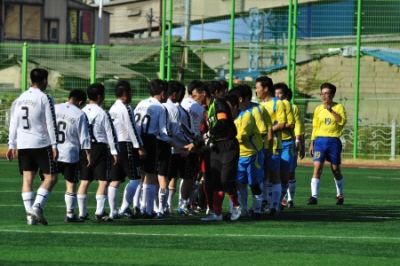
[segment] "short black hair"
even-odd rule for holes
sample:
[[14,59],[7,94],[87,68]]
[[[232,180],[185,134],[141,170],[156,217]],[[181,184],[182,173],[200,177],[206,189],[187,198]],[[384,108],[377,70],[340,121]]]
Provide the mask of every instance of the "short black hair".
[[247,95],[245,90],[244,88],[240,86],[237,86],[233,88],[229,91],[229,93],[234,94],[239,98],[245,99]]
[[98,96],[104,96],[105,94],[105,87],[100,83],[96,83],[89,85],[87,89],[87,94],[89,99],[95,101],[97,100]]
[[86,92],[82,89],[73,89],[69,94],[68,100],[69,99],[73,98],[78,101],[82,101],[82,105],[86,103],[87,97],[87,96]]
[[275,92],[277,89],[281,89],[283,94],[284,98],[287,98],[287,95],[289,90],[288,86],[284,83],[278,83],[274,84],[274,86]]
[[293,96],[293,93],[291,89],[289,88],[287,92],[286,99],[289,101],[291,101]]
[[326,88],[330,89],[330,93],[333,94],[337,93],[336,92],[336,86],[330,83],[323,83],[320,87],[321,92],[322,90],[322,89]]
[[160,95],[163,91],[166,95],[168,91],[168,82],[160,79],[155,79],[151,81],[150,80],[148,87],[149,92],[151,96]]
[[207,97],[211,97],[211,95],[208,85],[205,83],[204,83],[199,87],[194,88],[197,92],[201,94],[201,93],[205,92],[205,93]]
[[178,81],[172,80],[168,82],[168,96],[173,95],[171,94],[175,93],[179,94],[182,90],[182,88],[183,84]]
[[222,97],[225,101],[229,103],[233,106],[234,106],[238,107],[239,105],[239,98],[236,94],[231,92],[233,90],[231,90],[223,96]]
[[187,91],[189,95],[191,95],[193,90],[196,88],[198,88],[203,85],[203,82],[199,80],[193,80],[188,84],[187,89]]
[[115,96],[118,98],[123,96],[124,92],[127,93],[131,92],[131,84],[126,80],[121,80],[119,81],[118,81],[115,87]]
[[30,75],[31,82],[34,84],[40,84],[44,82],[44,80],[48,78],[48,72],[46,69],[40,68],[35,68],[31,70]]
[[208,86],[209,90],[211,94],[216,94],[217,90],[219,93],[222,89],[222,86],[220,82],[213,80],[211,81],[206,82]]
[[248,97],[250,101],[252,98],[252,94],[253,94],[252,90],[250,86],[246,84],[240,84],[235,87],[236,88],[238,88],[243,91],[244,95],[243,97]]
[[275,93],[274,85],[272,79],[266,76],[261,76],[256,79],[256,83],[259,82],[261,83],[262,88],[268,87],[268,90],[273,96]]
[[221,85],[221,89],[228,89],[229,87],[229,83],[225,80],[222,79],[220,80],[219,81]]

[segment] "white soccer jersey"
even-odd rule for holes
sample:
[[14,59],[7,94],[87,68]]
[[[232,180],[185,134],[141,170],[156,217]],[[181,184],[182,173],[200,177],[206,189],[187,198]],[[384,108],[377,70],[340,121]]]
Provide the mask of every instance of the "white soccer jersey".
[[134,148],[138,148],[143,146],[142,140],[137,132],[135,123],[134,118],[134,112],[131,106],[126,104],[120,100],[116,100],[116,101],[112,106],[109,111],[110,114],[117,133],[117,137],[119,142],[132,142]]
[[92,136],[91,137],[93,142],[108,144],[112,155],[117,155],[119,150],[118,141],[113,123],[112,122],[111,117],[108,112],[104,111],[101,107],[96,104],[88,104],[81,110],[86,114]]
[[147,99],[140,101],[135,110],[135,120],[138,132],[144,135],[150,135],[159,136],[160,139],[164,141],[169,142],[172,140],[167,131],[166,122],[166,112],[164,106],[155,98],[152,97]]
[[[191,139],[187,138],[182,130],[181,125],[181,118],[179,110],[177,106],[169,99],[168,99],[166,103],[162,104],[167,108],[168,118],[169,132],[171,133],[172,139],[174,143],[181,147],[191,142]],[[174,149],[172,149],[172,153],[176,153]]]
[[74,163],[79,161],[79,155],[80,149],[90,149],[90,138],[88,130],[87,120],[85,115],[79,108],[72,104],[68,102],[64,103],[55,105],[55,111],[57,120],[58,136],[58,143],[59,156],[58,161],[63,162],[70,163]]
[[57,133],[56,120],[54,110],[54,102],[52,97],[46,93],[42,92],[39,88],[31,88],[20,95],[13,103],[11,109],[11,115],[9,131],[9,148],[12,149],[22,149],[43,148],[52,144],[53,148],[57,147]]
[[193,125],[193,129],[196,134],[198,135],[202,134],[200,132],[201,125],[204,123],[205,117],[205,112],[206,112],[205,108],[198,103],[193,99],[189,97],[187,97],[181,102],[181,106],[187,111],[188,111],[192,119]]

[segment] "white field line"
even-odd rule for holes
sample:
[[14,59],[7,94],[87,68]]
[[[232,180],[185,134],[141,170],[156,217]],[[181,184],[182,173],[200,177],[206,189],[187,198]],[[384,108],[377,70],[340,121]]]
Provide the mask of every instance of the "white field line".
[[21,230],[1,229],[0,232],[3,233],[19,233],[24,234],[28,233],[37,234],[48,234],[71,235],[106,235],[108,236],[113,235],[136,236],[148,236],[171,237],[197,237],[201,238],[208,237],[221,237],[244,238],[305,238],[303,239],[310,238],[333,239],[372,240],[391,240],[400,241],[400,237],[364,236],[340,236],[318,235],[279,235],[257,234],[168,234],[150,233],[128,232],[86,232],[78,231],[80,232],[66,231],[48,231],[44,230],[40,231]]

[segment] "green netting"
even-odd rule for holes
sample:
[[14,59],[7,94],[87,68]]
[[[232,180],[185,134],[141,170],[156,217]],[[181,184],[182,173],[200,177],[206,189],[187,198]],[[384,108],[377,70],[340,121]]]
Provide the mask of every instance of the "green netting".
[[[345,106],[349,120],[343,135],[344,151],[343,156],[351,158],[354,151],[354,137],[357,132],[359,137],[357,145],[358,156],[364,158],[393,158],[393,150],[399,155],[399,144],[397,140],[399,115],[397,103],[400,98],[398,87],[400,69],[400,5],[398,0],[341,0],[306,1],[282,0],[273,1],[257,0],[235,0],[234,30],[234,48],[231,56],[231,1],[200,0],[191,2],[190,25],[185,28],[185,1],[173,0],[171,13],[168,6],[166,19],[173,21],[171,56],[165,50],[166,62],[162,69],[171,79],[183,81],[187,85],[192,79],[208,80],[233,78],[234,83],[249,83],[252,87],[257,76],[268,75],[275,82],[289,82],[295,92],[295,101],[306,121],[307,137],[310,138],[311,120],[315,107],[320,104],[319,87],[323,82],[332,82],[338,89],[335,100]],[[108,108],[114,100],[113,87],[119,79],[129,79],[134,89],[134,105],[141,99],[147,97],[147,84],[149,80],[160,77],[161,38],[154,37],[150,39],[130,40],[126,45],[116,42],[111,46],[99,46],[96,51],[96,80],[104,84],[107,90],[107,96],[104,107]],[[70,89],[87,87],[90,82],[91,67],[90,62],[91,46],[29,44],[28,61],[29,70],[36,66],[50,69],[49,92],[58,101],[64,101]],[[8,105],[21,91],[21,76],[22,44],[4,44],[0,45],[0,78],[2,133],[7,127],[6,111]],[[292,34],[296,42],[289,56],[289,4],[298,2],[297,16],[291,16],[297,35]],[[357,10],[361,2],[361,8],[360,65],[357,69]],[[293,58],[292,70],[292,75],[287,70],[289,58]],[[359,131],[354,132],[356,117]],[[355,105],[358,89],[359,106]],[[0,142],[6,143],[4,136]],[[359,72],[359,84],[356,78]]]

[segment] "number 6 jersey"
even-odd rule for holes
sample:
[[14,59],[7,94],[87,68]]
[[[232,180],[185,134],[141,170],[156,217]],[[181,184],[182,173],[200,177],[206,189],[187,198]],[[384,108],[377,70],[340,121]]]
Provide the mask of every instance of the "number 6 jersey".
[[55,114],[54,109],[54,102],[51,96],[43,92],[38,88],[31,87],[30,89],[20,95],[13,103],[11,109],[11,115],[9,133],[9,149],[17,149],[26,149],[41,148],[49,146],[57,147],[57,131]]
[[79,161],[79,153],[81,148],[85,150],[90,149],[90,137],[88,131],[88,127],[87,120],[85,115],[79,108],[72,104],[68,102],[64,103],[55,105],[55,109],[57,121],[58,133],[58,138],[59,146],[58,144],[59,156],[58,161],[63,162],[70,163],[74,163]]

